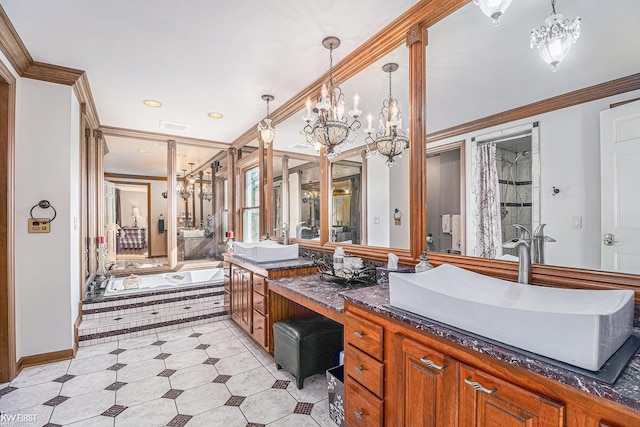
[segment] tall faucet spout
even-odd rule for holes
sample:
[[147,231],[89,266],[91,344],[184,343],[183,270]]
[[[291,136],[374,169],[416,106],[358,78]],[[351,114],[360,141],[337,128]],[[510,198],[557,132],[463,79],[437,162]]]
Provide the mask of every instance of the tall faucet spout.
[[520,238],[516,238],[503,243],[503,248],[518,248],[518,254],[519,264],[518,269],[518,283],[527,284],[531,283],[532,273],[531,248],[531,239],[530,234],[527,228],[518,224],[513,224],[520,232]]

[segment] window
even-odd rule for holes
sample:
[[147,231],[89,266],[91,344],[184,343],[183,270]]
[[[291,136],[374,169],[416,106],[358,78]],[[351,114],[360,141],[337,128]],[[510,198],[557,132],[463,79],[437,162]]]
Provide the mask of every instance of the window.
[[224,236],[227,230],[229,232],[229,225],[228,216],[229,208],[228,185],[228,179],[224,179],[222,183],[222,192],[223,196],[222,207],[221,221],[222,225],[222,231],[221,235]]
[[259,232],[260,214],[259,210],[260,190],[259,168],[255,167],[244,171],[244,198],[242,211],[243,227],[243,241],[248,242],[255,242],[259,241]]

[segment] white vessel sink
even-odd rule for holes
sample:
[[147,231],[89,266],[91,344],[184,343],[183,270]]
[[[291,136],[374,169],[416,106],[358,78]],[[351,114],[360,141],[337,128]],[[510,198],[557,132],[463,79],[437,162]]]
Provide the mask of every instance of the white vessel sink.
[[205,230],[195,229],[184,229],[179,231],[181,233],[183,237],[187,238],[196,237],[204,237],[205,235]]
[[391,273],[389,281],[391,305],[497,341],[592,371],[598,371],[606,361],[631,336],[634,305],[634,292],[630,290],[579,290],[550,288],[509,282],[474,273],[451,265],[444,264],[429,271],[413,274],[403,274]]
[[234,242],[234,254],[239,257],[248,259],[259,263],[280,261],[298,258],[298,244],[283,245],[271,240],[267,240],[263,241],[250,243],[238,242]]

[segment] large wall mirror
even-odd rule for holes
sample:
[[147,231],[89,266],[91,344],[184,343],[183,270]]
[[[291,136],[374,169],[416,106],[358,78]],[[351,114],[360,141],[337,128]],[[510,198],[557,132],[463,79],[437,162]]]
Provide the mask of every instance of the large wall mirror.
[[[217,173],[226,166],[226,151],[198,145],[186,144],[176,144],[176,164],[177,186],[173,189],[167,188],[168,142],[108,135],[104,139],[105,143],[104,170],[104,233],[108,250],[106,259],[107,269],[116,272],[168,266],[168,234],[170,227],[177,233],[177,250],[179,262],[194,260],[219,259],[221,252],[220,247],[222,222],[226,219],[223,193],[225,177]],[[176,202],[176,225],[169,227],[168,198],[170,190]]]
[[[640,3],[633,0],[621,0],[611,5],[573,0],[567,0],[558,5],[566,18],[582,17],[581,36],[554,73],[527,42],[531,29],[540,27],[550,11],[549,3],[539,2],[514,2],[504,15],[499,27],[494,27],[475,5],[470,3],[429,28],[429,42],[426,49],[427,205],[427,238],[429,251],[512,260],[515,254],[502,248],[502,243],[516,236],[515,224],[521,224],[546,242],[533,261],[540,264],[640,274],[640,207],[637,190],[640,155],[640,102],[616,106],[640,98],[640,90],[600,97],[601,88],[581,93],[588,101],[542,113],[525,115],[484,128],[470,122],[565,94],[637,74],[640,67],[640,28],[636,22],[640,12]],[[490,222],[491,235],[479,229]],[[615,152],[616,142],[627,152]]]

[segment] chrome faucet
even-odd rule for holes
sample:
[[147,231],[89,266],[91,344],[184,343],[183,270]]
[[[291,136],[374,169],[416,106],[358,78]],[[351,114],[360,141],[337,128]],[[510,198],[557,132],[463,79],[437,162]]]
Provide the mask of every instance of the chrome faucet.
[[289,243],[289,227],[287,223],[283,223],[282,227],[274,229],[274,232],[278,231],[282,231],[283,233],[283,243],[284,245],[288,245]]
[[547,224],[540,224],[536,229],[534,233],[533,239],[533,243],[532,254],[534,263],[545,264],[545,243],[550,242],[557,242],[554,238],[544,235],[544,228]]
[[520,237],[503,243],[503,248],[517,248],[518,250],[519,265],[518,272],[518,282],[524,284],[530,284],[532,273],[531,248],[531,236],[529,230],[525,227],[518,224],[513,225],[520,231]]

